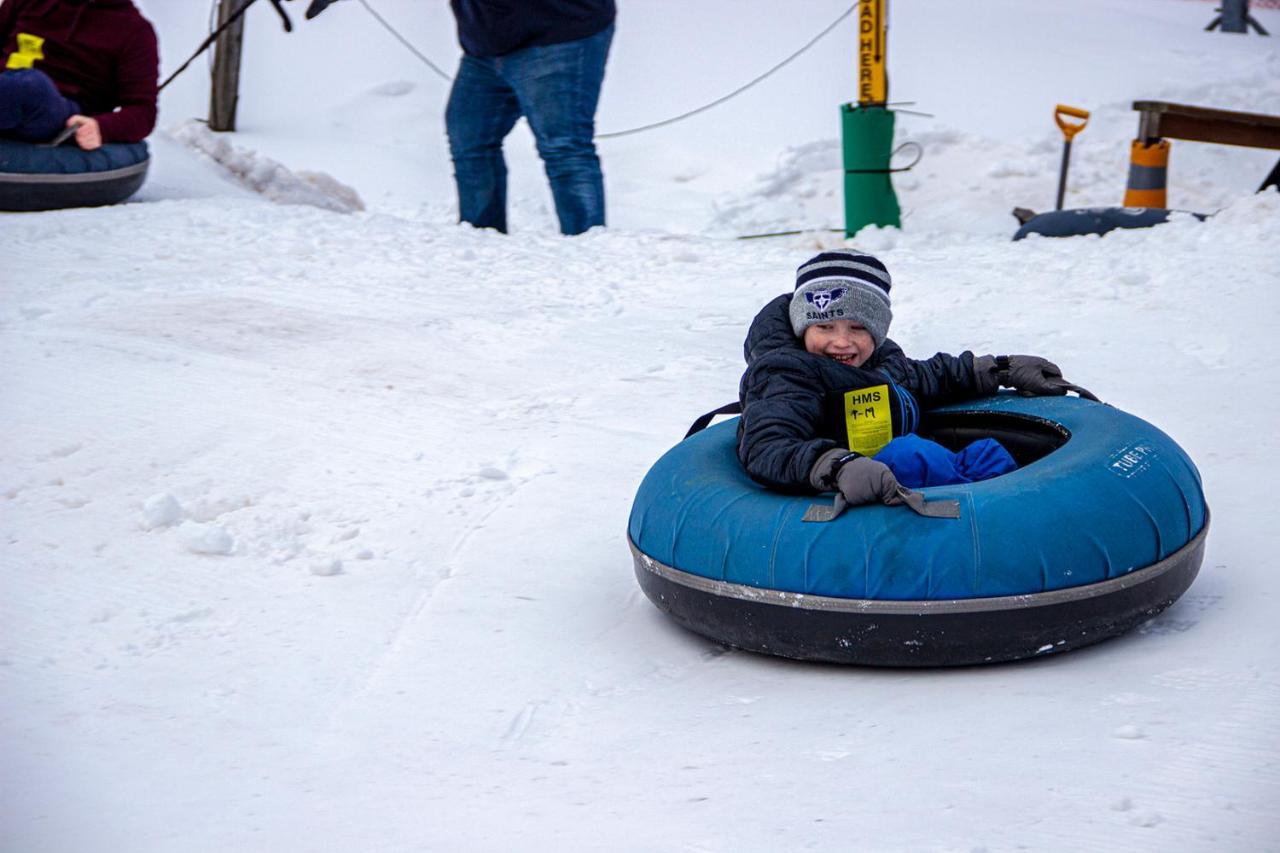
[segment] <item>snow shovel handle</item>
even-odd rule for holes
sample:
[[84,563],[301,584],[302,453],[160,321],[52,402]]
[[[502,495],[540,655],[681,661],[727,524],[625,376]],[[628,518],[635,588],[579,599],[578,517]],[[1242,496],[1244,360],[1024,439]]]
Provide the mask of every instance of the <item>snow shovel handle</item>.
[[[1054,117],[1056,122],[1063,134],[1066,142],[1070,143],[1075,135],[1084,129],[1087,124],[1090,115],[1089,111],[1061,104],[1056,105]],[[1064,115],[1082,120],[1077,124],[1066,121]]]

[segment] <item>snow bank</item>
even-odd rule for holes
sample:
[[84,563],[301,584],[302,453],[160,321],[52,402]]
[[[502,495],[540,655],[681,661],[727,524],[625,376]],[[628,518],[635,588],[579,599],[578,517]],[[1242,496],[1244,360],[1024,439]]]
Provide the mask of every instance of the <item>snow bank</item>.
[[[1274,328],[1280,315],[1280,193],[1252,194],[1276,154],[1174,142],[1169,201],[1217,215],[1099,237],[1011,242],[1014,205],[1042,209],[1053,198],[1061,144],[1050,113],[1059,100],[1095,110],[1074,148],[1069,205],[1118,202],[1139,96],[1276,112],[1277,40],[1203,33],[1212,3],[1104,0],[923,0],[893,5],[892,85],[933,119],[901,117],[900,134],[925,146],[920,166],[897,177],[905,229],[863,229],[855,244],[881,254],[894,275],[894,338],[915,356],[966,348],[1050,355],[1072,379],[1168,433],[1198,462],[1213,516],[1202,574],[1179,603],[1123,639],[1023,665],[942,672],[885,672],[809,666],[728,651],[677,628],[637,590],[623,533],[634,487],[695,416],[735,396],[746,323],[817,246],[847,244],[828,232],[738,242],[739,232],[841,225],[836,105],[852,90],[851,28],[731,105],[680,125],[603,144],[612,227],[570,239],[558,236],[541,166],[523,129],[509,140],[513,237],[457,226],[440,114],[444,94],[348,1],[281,37],[266,3],[249,12],[242,133],[228,139],[188,124],[175,131],[199,156],[161,137],[153,149],[163,190],[114,208],[0,216],[0,807],[5,851],[253,851],[588,850],[1199,851],[1275,849],[1280,833],[1280,634],[1273,569],[1280,533],[1259,495],[1280,479]],[[844,0],[714,2],[623,5],[600,127],[627,127],[711,99],[783,56],[848,7]],[[380,0],[375,5],[434,56],[457,50],[446,4]],[[207,31],[207,4],[143,2],[159,25],[167,67]],[[164,94],[166,116],[198,113],[208,98],[195,67]],[[353,185],[368,203],[302,173],[303,164]],[[1276,33],[1280,12],[1254,11]]]
[[295,172],[278,162],[257,152],[236,146],[227,135],[215,133],[202,123],[191,120],[169,130],[171,136],[191,149],[201,152],[223,168],[229,177],[239,184],[277,203],[309,205],[341,213],[348,213],[366,209],[357,191],[323,172],[303,171]]

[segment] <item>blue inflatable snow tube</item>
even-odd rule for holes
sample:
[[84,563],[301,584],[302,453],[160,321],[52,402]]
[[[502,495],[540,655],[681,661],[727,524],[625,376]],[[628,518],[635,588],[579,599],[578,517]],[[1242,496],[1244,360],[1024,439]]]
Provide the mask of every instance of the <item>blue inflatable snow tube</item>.
[[[1107,208],[1085,208],[1050,211],[1036,215],[1024,223],[1015,233],[1013,240],[1017,241],[1031,235],[1050,237],[1065,237],[1089,235],[1104,235],[1116,229],[1134,229],[1147,228],[1168,222],[1171,213],[1180,212],[1161,208],[1143,208],[1111,207]],[[1203,222],[1208,215],[1190,212],[1185,212]]]
[[[828,524],[800,521],[815,496],[788,496],[765,489],[747,476],[736,457],[736,419],[689,437],[663,456],[644,478],[633,505],[628,530],[639,580],[652,599],[687,627],[731,645],[807,659],[894,665],[933,665],[1004,660],[1072,648],[1118,634],[1167,607],[1190,583],[1199,567],[1209,517],[1198,473],[1190,459],[1168,436],[1147,422],[1107,405],[1072,397],[1026,398],[1005,393],[928,413],[921,433],[957,447],[977,437],[997,437],[1018,459],[1021,469],[984,482],[922,489],[928,499],[951,498],[961,502],[960,520],[921,517],[903,507],[868,506],[852,509]],[[1009,637],[991,639],[994,613],[1020,610]],[[825,613],[826,628],[815,628],[820,619],[798,620],[786,610]],[[1130,612],[1108,612],[1117,592]],[[1134,589],[1153,579],[1160,583],[1135,598]],[[670,605],[677,592],[686,598],[680,614]],[[900,616],[902,634],[885,629]],[[804,637],[810,626],[824,633]],[[752,622],[744,631],[735,620]]]
[[144,183],[149,165],[149,151],[146,142],[126,144],[106,144],[92,151],[85,151],[71,144],[54,147],[18,141],[0,139],[0,211],[37,211],[76,207],[89,207],[119,203],[134,194]]

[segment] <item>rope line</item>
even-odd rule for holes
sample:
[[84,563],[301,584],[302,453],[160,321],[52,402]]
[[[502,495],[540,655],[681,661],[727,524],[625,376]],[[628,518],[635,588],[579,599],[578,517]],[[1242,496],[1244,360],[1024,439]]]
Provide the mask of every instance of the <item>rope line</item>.
[[735,239],[740,240],[748,240],[787,236],[793,236],[814,233],[845,233],[845,228],[823,228],[819,228],[790,230],[764,233],[737,236]]
[[[670,125],[709,110],[726,102],[762,82],[805,53],[853,13],[857,7],[854,3],[827,26],[802,46],[784,59],[743,85],[724,95],[699,107],[661,121],[619,131],[597,134],[596,139],[616,138]],[[375,10],[368,0],[358,0],[364,9],[390,34],[417,58],[445,81],[451,82],[453,78],[422,53],[389,22]],[[188,67],[194,59],[210,47],[216,39],[248,10],[257,0],[246,0],[219,26],[210,32],[205,40],[190,57],[159,86],[157,90],[162,90]],[[283,19],[286,31],[292,29],[279,0],[269,0]],[[211,16],[218,3],[214,0]]]
[[[669,125],[709,110],[733,98],[760,83],[805,53],[855,11],[856,4],[849,7],[825,28],[799,49],[760,75],[725,95],[697,108],[664,120],[620,131],[597,134],[596,139],[616,138]],[[390,33],[418,58],[446,81],[452,81],[451,77],[443,71],[414,46],[388,22],[377,13],[367,0],[359,0],[362,6]]]
[[[238,21],[257,0],[242,0],[241,5],[232,12],[222,24],[212,30],[192,55],[176,70],[157,86],[157,93],[161,92],[175,79],[187,69],[198,56],[212,46],[223,33]],[[272,6],[280,17],[285,33],[292,31],[292,25],[288,15],[282,4],[282,0],[269,0]],[[220,10],[220,5],[216,1],[210,15],[216,9]]]
[[615,138],[665,126],[704,112],[729,100],[763,81],[807,51],[853,13],[857,4],[850,7],[808,42],[779,63],[742,86],[715,100],[697,108],[665,120],[621,131],[598,134],[597,139]]
[[365,0],[358,0],[361,4],[377,22],[420,60],[446,81],[452,82],[452,77],[445,72],[435,64],[403,36]]
[[923,156],[923,146],[914,141],[905,141],[895,148],[889,156],[889,161],[901,151],[908,148],[913,148],[916,154],[915,159],[905,166],[895,168],[888,164],[885,168],[869,169],[846,169],[845,173],[862,173],[883,174],[910,171],[919,163]]
[[211,46],[223,32],[229,28],[244,15],[247,11],[257,0],[244,0],[243,4],[232,13],[228,17],[221,25],[212,30],[192,55],[162,82],[158,85],[157,92],[163,91],[170,83],[186,70],[197,57]]

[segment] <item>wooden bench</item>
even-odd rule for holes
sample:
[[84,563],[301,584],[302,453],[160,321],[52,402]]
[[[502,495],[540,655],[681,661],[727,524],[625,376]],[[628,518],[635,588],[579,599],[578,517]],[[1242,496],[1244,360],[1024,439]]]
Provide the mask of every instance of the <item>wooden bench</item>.
[[[1280,149],[1280,116],[1222,110],[1158,101],[1135,101],[1132,108],[1139,113],[1138,141],[1147,146],[1154,145],[1167,138],[1270,149]],[[1280,187],[1280,163],[1276,164],[1259,189],[1260,192],[1270,186]]]
[[1163,138],[1169,138],[1262,148],[1280,149],[1280,116],[1220,110],[1156,101],[1135,101],[1132,108],[1140,113],[1138,138],[1149,144]]

